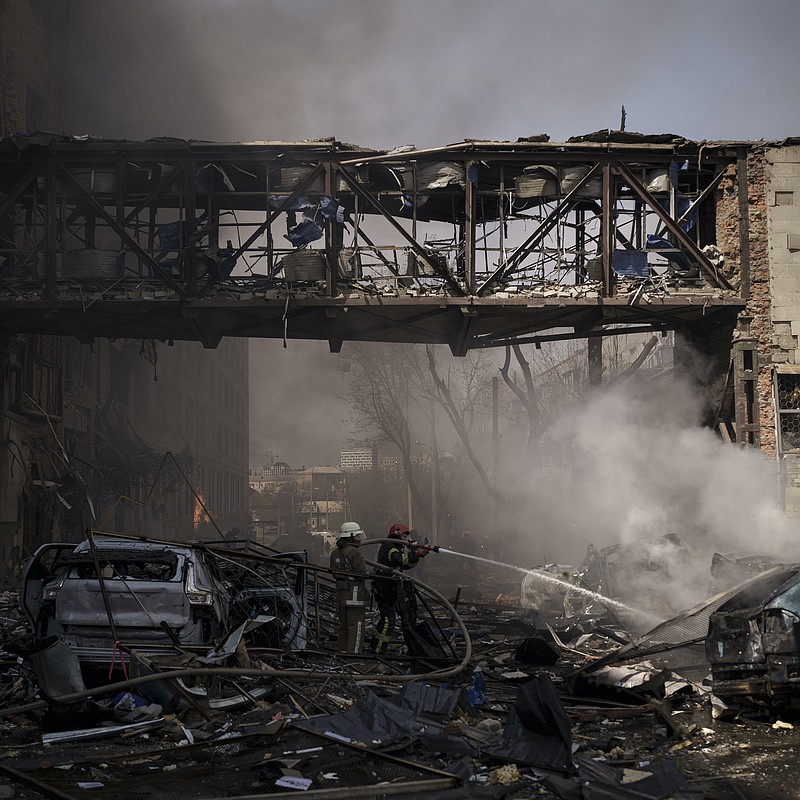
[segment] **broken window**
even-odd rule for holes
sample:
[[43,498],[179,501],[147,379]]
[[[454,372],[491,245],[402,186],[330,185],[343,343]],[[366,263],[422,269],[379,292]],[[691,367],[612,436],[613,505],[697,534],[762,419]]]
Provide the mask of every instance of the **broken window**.
[[800,374],[780,373],[776,374],[780,439],[780,448],[782,452],[800,449]]

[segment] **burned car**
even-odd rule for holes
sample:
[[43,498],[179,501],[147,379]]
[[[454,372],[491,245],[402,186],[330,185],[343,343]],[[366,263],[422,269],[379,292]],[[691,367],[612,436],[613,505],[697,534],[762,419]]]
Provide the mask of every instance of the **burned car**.
[[[589,543],[583,563],[562,578],[578,587],[563,592],[564,617],[586,616],[598,619],[615,617],[624,611],[618,604],[631,604],[631,610],[641,612],[625,621],[634,627],[642,622],[643,617],[666,618],[676,613],[670,602],[675,573],[680,573],[691,558],[689,547],[677,534],[671,533],[654,539],[624,544],[617,544],[598,549]],[[604,597],[616,602],[611,604],[602,602]]]
[[725,591],[782,563],[773,556],[761,554],[740,553],[736,552],[723,554],[715,552],[712,558],[711,570],[712,581],[708,592],[712,595]]
[[711,666],[712,691],[727,703],[740,706],[759,705],[800,705],[800,564],[784,567],[776,567],[753,581],[726,601],[710,616],[708,633],[705,644],[706,654]]
[[230,558],[204,546],[96,535],[94,547],[89,539],[79,544],[54,543],[41,546],[25,567],[20,591],[22,607],[31,620],[36,641],[56,637],[73,649],[83,666],[106,666],[124,655],[118,649],[133,648],[146,656],[172,655],[190,647],[208,649],[247,619],[259,615],[269,618],[271,624],[260,627],[263,646],[304,648],[307,640],[305,570],[294,570],[292,581],[287,581],[286,570],[269,562],[303,561],[303,554],[281,554],[246,567],[234,553]]

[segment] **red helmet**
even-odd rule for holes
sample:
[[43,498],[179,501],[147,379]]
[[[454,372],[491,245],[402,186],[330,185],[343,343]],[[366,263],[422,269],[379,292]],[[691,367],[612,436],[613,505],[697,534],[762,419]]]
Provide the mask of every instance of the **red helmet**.
[[409,528],[405,525],[400,523],[396,523],[389,528],[388,537],[399,538],[404,534],[409,532]]

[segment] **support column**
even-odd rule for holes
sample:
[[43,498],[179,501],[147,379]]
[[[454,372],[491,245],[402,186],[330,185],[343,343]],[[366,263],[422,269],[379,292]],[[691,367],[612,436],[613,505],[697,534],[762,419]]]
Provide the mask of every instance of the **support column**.
[[57,206],[56,171],[53,164],[49,163],[47,169],[45,196],[45,249],[43,262],[45,266],[45,278],[46,296],[53,299],[56,294],[56,261],[57,239]]
[[464,235],[465,257],[464,263],[465,267],[465,286],[468,294],[473,294],[475,289],[475,256],[476,234],[476,218],[475,207],[476,201],[475,184],[471,178],[471,173],[477,166],[476,162],[468,161],[465,165],[465,224]]
[[609,297],[613,295],[612,272],[613,230],[613,180],[611,168],[611,163],[603,165],[602,176],[602,190],[603,194],[602,205],[601,236],[603,279],[603,296]]
[[[326,295],[333,298],[337,294],[338,260],[342,245],[342,226],[330,220],[326,220],[324,225],[325,231],[326,267]],[[334,186],[334,180],[338,178],[338,173],[329,161],[325,166],[325,194],[329,197],[333,197],[335,193]]]
[[757,388],[758,370],[758,361],[757,340],[750,338],[740,338],[733,343],[732,353],[734,378],[734,397],[736,442],[740,445],[760,446],[760,438],[759,405]]
[[747,148],[738,148],[737,155],[737,180],[739,215],[740,251],[740,274],[741,278],[740,295],[744,300],[749,300],[751,293],[750,280],[749,205],[749,199],[747,169]]
[[590,387],[599,387],[602,383],[603,362],[602,345],[602,337],[590,337],[587,342],[588,350],[588,381]]
[[197,250],[195,239],[197,223],[196,218],[196,187],[195,183],[196,163],[192,160],[186,162],[184,166],[184,180],[186,204],[185,213],[185,219],[184,240],[182,244],[184,258],[183,263],[185,284],[187,288],[187,294],[191,297],[196,296],[198,280],[197,269]]

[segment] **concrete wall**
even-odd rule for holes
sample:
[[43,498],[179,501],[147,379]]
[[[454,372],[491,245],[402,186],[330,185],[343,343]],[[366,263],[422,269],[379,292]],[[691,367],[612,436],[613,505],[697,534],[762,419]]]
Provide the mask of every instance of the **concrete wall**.
[[[771,318],[772,326],[771,365],[778,374],[777,381],[789,391],[781,391],[782,403],[776,398],[774,389],[770,386],[773,406],[782,405],[783,409],[797,407],[800,411],[800,402],[792,402],[794,384],[800,385],[800,146],[766,148],[766,184],[767,236],[770,268]],[[776,449],[781,475],[785,509],[792,515],[800,517],[800,441],[787,435],[777,437]],[[786,419],[792,429],[800,426],[800,418],[795,419],[793,415],[786,415]],[[780,428],[780,415],[776,407],[776,419],[773,423],[773,429]]]
[[773,364],[788,364],[800,366],[800,249],[800,146],[769,148],[766,153],[766,193],[770,274],[770,287],[772,299],[771,316],[773,326],[772,359]]

